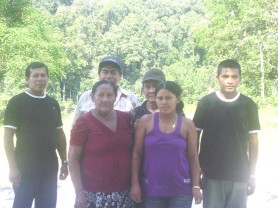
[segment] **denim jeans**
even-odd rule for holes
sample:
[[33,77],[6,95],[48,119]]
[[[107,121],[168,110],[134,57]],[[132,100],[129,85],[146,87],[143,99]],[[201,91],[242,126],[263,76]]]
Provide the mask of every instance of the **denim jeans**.
[[191,195],[189,196],[182,196],[164,197],[155,197],[145,196],[143,200],[144,208],[191,208],[192,204],[193,197]]
[[204,180],[203,196],[204,196],[203,204],[203,208],[246,208],[247,202],[247,183],[236,182],[219,180],[208,179],[207,176]]
[[31,176],[23,177],[20,186],[14,186],[15,197],[14,199],[13,208],[31,208],[32,206],[33,200],[35,200],[35,207],[44,208],[55,208],[56,206],[57,194],[57,174],[56,172],[48,175],[47,174],[42,177],[37,177]]

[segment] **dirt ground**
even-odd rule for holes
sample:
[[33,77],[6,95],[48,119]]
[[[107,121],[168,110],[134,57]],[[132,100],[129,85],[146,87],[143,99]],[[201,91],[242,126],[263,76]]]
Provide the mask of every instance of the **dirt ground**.
[[[278,191],[277,187],[278,183],[278,170],[277,166],[278,156],[278,141],[277,137],[278,133],[278,118],[276,113],[270,117],[268,116],[267,120],[263,120],[262,130],[259,134],[260,145],[259,154],[259,158],[257,166],[256,176],[257,186],[256,190],[254,194],[248,198],[248,208],[278,208]],[[8,167],[6,158],[4,152],[3,145],[3,141],[0,144],[0,164],[1,168],[0,175],[0,208],[12,208],[13,196],[14,198],[13,191],[11,185],[8,180]],[[72,208],[75,199],[74,190],[69,176],[65,181],[59,181],[58,186],[58,195],[57,208]],[[71,125],[67,124],[64,126],[69,127],[65,129],[68,139],[69,129]],[[193,204],[192,208],[202,208],[202,205],[195,205]],[[2,127],[0,130],[0,139],[2,135]],[[69,123],[73,120],[69,119]]]
[[[278,173],[277,163],[278,159],[278,143],[277,138],[275,138],[271,135],[277,135],[278,131],[277,129],[275,132],[267,132],[263,131],[259,134],[264,134],[263,136],[264,140],[261,140],[260,145],[260,155],[258,163],[257,172],[257,188],[255,194],[248,198],[248,208],[257,208],[261,207],[272,208],[278,208],[278,191],[277,187],[278,181],[277,177]],[[12,207],[13,197],[13,191],[9,182],[8,181],[8,171],[6,162],[6,158],[1,158],[1,163],[0,188],[0,208],[8,208]],[[58,186],[58,197],[57,208],[68,208],[73,207],[74,199],[74,192],[70,177],[69,177],[64,181],[59,181]],[[197,208],[201,208],[203,205],[194,205],[191,207]]]

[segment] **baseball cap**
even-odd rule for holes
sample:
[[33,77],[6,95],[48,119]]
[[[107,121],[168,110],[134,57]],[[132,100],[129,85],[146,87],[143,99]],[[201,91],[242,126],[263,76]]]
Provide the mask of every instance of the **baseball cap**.
[[121,75],[122,73],[122,68],[123,64],[121,59],[119,57],[113,56],[107,56],[103,58],[102,58],[99,64],[99,67],[98,72],[100,72],[101,68],[106,64],[112,63],[116,65]]
[[165,80],[165,76],[162,70],[154,68],[146,72],[143,78],[142,82],[147,82],[145,81],[153,80],[161,82],[164,82]]

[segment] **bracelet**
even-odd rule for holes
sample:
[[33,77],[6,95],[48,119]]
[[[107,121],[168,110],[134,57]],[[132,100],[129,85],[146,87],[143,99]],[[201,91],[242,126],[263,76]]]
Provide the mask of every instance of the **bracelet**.
[[63,160],[62,163],[62,165],[66,165],[67,166],[68,165],[68,161],[67,160]]
[[200,186],[193,186],[192,189],[200,189]]

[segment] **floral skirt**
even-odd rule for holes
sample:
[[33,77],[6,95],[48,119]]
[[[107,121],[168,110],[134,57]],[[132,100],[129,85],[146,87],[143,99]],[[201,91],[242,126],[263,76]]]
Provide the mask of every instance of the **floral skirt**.
[[125,190],[127,191],[119,192],[106,193],[102,192],[91,192],[85,191],[86,198],[88,202],[88,207],[91,208],[133,208],[134,206],[129,194],[129,190]]

